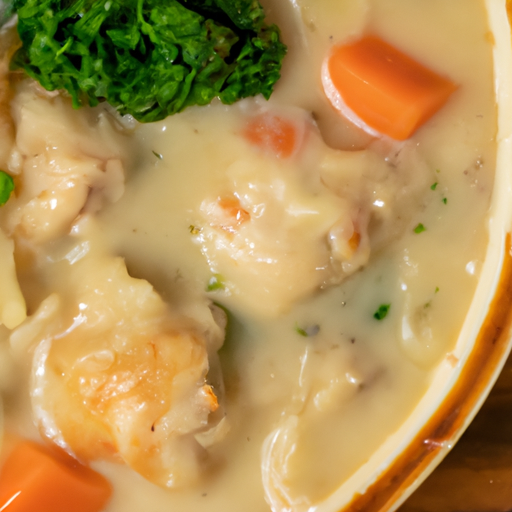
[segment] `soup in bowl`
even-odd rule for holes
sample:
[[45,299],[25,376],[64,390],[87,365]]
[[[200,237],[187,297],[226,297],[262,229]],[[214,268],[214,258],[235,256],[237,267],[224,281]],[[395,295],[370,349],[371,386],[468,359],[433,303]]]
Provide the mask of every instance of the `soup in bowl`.
[[[484,400],[508,355],[512,265],[510,230],[511,146],[511,42],[505,2],[466,0],[415,2],[404,0],[266,0],[263,13],[256,2],[170,2],[172,17],[158,2],[129,4],[102,1],[100,15],[84,2],[72,16],[51,0],[37,13],[30,1],[15,3],[19,19],[3,28],[0,167],[2,171],[0,328],[4,424],[4,468],[0,476],[0,505],[22,511],[47,499],[49,510],[120,511],[165,510],[277,512],[395,509],[452,447]],[[210,58],[191,58],[203,37],[214,42]],[[108,25],[118,11],[123,27],[135,23],[131,34]],[[109,69],[107,45],[114,45],[119,68]],[[49,468],[27,483],[25,467]],[[155,99],[138,100],[142,91],[156,90]]]

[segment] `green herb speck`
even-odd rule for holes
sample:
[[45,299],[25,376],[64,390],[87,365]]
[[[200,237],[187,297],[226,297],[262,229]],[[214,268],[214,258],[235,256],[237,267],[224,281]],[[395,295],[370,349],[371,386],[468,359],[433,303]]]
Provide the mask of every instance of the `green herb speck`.
[[159,153],[155,152],[157,151],[152,151],[152,152],[157,158],[161,160],[163,159],[163,155]]
[[308,335],[305,329],[301,328],[297,323],[295,326],[295,330],[299,335],[304,337],[308,337]]
[[438,182],[436,182],[432,184],[430,188],[432,189],[430,190],[434,190],[432,191],[436,190],[437,186],[438,186]]
[[13,179],[10,175],[5,172],[0,170],[0,205],[5,204],[8,200],[11,194],[14,189],[14,183]]
[[447,198],[445,196],[442,200],[442,201],[446,206],[447,202]]
[[426,230],[425,226],[421,223],[420,223],[414,228],[414,232],[417,234],[421,233]]
[[391,304],[382,304],[382,306],[381,304],[375,313],[374,313],[373,317],[378,320],[383,320],[387,315],[389,311]]
[[207,286],[206,291],[211,292],[211,291],[224,290],[225,286],[223,277],[219,274],[213,274],[209,281]]
[[439,291],[439,287],[436,287],[435,289],[435,293],[438,293]]
[[316,336],[319,332],[320,331],[320,327],[318,324],[314,324],[309,326],[305,328],[301,328],[296,322],[295,327],[295,329],[298,334],[304,337],[312,337]]
[[200,233],[200,229],[193,225],[190,225],[189,228],[189,232],[194,235],[196,235]]

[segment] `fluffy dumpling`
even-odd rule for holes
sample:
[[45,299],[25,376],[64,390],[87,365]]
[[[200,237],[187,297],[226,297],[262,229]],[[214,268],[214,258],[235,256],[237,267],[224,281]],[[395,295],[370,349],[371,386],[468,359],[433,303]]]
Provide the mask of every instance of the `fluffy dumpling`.
[[206,451],[195,436],[211,430],[222,417],[218,396],[221,391],[221,384],[208,381],[210,362],[223,341],[223,326],[215,321],[211,313],[208,325],[198,325],[190,320],[173,315],[169,307],[146,281],[129,277],[122,259],[103,258],[86,260],[78,265],[70,296],[51,295],[43,306],[44,314],[34,315],[38,328],[24,326],[25,330],[36,331],[31,395],[36,419],[42,434],[82,460],[105,459],[121,460],[148,479],[162,486],[173,487],[186,484],[198,478]]

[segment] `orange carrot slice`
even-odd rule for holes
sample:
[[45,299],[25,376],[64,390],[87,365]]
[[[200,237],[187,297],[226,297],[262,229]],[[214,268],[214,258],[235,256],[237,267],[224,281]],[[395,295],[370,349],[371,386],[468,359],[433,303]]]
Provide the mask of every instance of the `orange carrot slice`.
[[294,123],[286,119],[270,113],[264,113],[251,119],[243,132],[246,139],[254,145],[264,150],[272,153],[281,158],[288,158],[294,154],[298,146],[298,130]]
[[227,224],[228,224],[232,227],[238,226],[250,220],[250,214],[241,206],[240,201],[237,197],[233,196],[234,197],[218,197],[217,203],[223,213]]
[[368,36],[349,44],[336,46],[326,60],[322,76],[325,92],[332,103],[354,123],[370,132],[377,132],[398,140],[404,140],[408,138],[442,107],[457,87],[453,82],[431,70],[377,37]]
[[236,233],[239,227],[250,220],[250,213],[242,207],[239,199],[235,196],[227,196],[223,197],[219,197],[215,203],[210,204],[208,211],[208,216],[210,220],[210,225],[232,233]]
[[82,465],[63,452],[54,451],[35,443],[26,441],[17,445],[7,459],[0,473],[0,510],[11,512],[98,512],[104,508],[111,494],[111,487],[108,481],[102,476],[88,467]]

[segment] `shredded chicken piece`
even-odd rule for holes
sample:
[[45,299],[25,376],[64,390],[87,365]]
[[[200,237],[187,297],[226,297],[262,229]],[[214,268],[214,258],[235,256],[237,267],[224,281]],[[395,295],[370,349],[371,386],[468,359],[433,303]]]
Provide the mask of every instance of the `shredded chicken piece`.
[[286,311],[291,304],[328,285],[337,284],[367,265],[372,252],[381,248],[402,233],[408,216],[405,212],[414,210],[426,188],[427,166],[403,143],[355,151],[341,151],[327,147],[316,127],[301,108],[279,109],[279,116],[306,133],[300,137],[300,159],[282,159],[271,153],[254,151],[232,163],[226,171],[226,181],[201,203],[196,237],[213,273],[223,275],[226,292],[247,303],[252,311],[272,316]]
[[211,430],[222,416],[217,395],[221,390],[214,389],[207,379],[209,368],[209,349],[218,348],[221,331],[211,315],[211,326],[203,328],[186,319],[176,318],[148,282],[130,277],[121,259],[101,258],[95,261],[90,255],[76,265],[72,286],[75,291],[72,297],[51,300],[57,310],[50,315],[35,313],[40,325],[38,329],[29,321],[30,329],[20,328],[21,335],[14,332],[11,338],[15,343],[27,345],[21,338],[28,333],[34,334],[36,346],[33,365],[32,394],[33,408],[42,434],[82,460],[91,460],[101,458],[120,459],[148,479],[162,486],[173,487],[186,484],[198,478],[206,451],[194,435]]
[[19,85],[12,107],[16,132],[15,144],[12,149],[10,159],[10,171],[19,174],[14,196],[4,208],[7,231],[17,237],[38,245],[48,242],[68,233],[73,222],[83,210],[98,211],[105,199],[113,203],[122,196],[124,189],[124,171],[120,140],[123,136],[105,113],[89,111],[78,117],[67,99],[39,94],[35,84],[29,81]]

